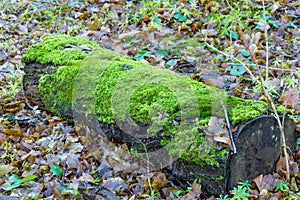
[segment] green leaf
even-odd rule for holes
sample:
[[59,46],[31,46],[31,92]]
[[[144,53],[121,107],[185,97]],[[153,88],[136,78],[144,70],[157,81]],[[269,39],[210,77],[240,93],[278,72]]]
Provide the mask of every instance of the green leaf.
[[158,50],[157,50],[155,54],[158,55],[166,56],[170,53],[169,52],[165,50],[160,49]]
[[246,71],[245,67],[241,65],[234,64],[230,66],[226,69],[229,71],[230,71],[230,75],[236,76],[240,76],[244,74]]
[[135,39],[132,39],[123,43],[123,47],[126,48],[132,46],[134,44],[139,42],[139,40],[138,40],[134,38]]
[[275,28],[280,28],[279,24],[277,23],[278,22],[272,19],[268,20],[268,22]]
[[57,176],[62,176],[63,172],[63,171],[60,167],[56,165],[52,165],[51,168],[52,172]]
[[[239,34],[234,31],[231,31],[231,37],[234,39],[238,39],[239,38]],[[227,36],[230,37],[230,33],[228,33]]]
[[289,189],[288,183],[283,181],[279,181],[276,186],[275,191],[277,192],[279,190],[282,192],[287,192]]
[[234,199],[239,199],[244,200],[244,199],[246,200],[249,195],[249,192],[248,194],[247,189],[242,187],[243,186],[238,186],[238,187],[233,189],[231,193],[234,194],[233,200]]
[[102,180],[98,178],[97,178],[93,180],[92,183],[100,183]]
[[152,53],[149,51],[143,50],[141,51],[137,54],[134,56],[134,59],[137,61],[139,61],[145,58],[146,57],[150,56]]
[[22,179],[17,175],[14,174],[9,177],[8,182],[4,183],[1,188],[6,191],[9,191],[20,186],[21,184],[31,180],[33,180],[37,177],[34,175],[29,175]]
[[245,49],[243,49],[239,52],[241,52],[243,56],[247,57],[250,56],[250,52]]
[[8,180],[8,182],[7,182],[4,184],[3,184],[1,188],[6,191],[9,191],[20,186],[21,184],[21,178],[17,175],[14,174],[10,176]]
[[297,25],[295,23],[291,22],[290,22],[285,25],[293,28],[297,28]]
[[153,20],[154,23],[161,24],[161,19],[159,17],[155,17]]
[[181,22],[185,22],[187,19],[185,16],[180,13],[178,13],[174,15],[174,18],[180,21]]
[[165,64],[169,67],[172,67],[176,65],[177,64],[177,60],[175,59],[171,59]]
[[25,177],[26,178],[21,179],[21,184],[26,182],[29,181],[33,180],[37,178],[37,176],[33,175],[29,175]]

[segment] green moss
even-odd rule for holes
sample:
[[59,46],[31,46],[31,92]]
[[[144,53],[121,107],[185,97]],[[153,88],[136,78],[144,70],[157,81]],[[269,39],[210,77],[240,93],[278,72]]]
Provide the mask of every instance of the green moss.
[[27,62],[34,61],[38,62],[42,64],[47,64],[52,63],[56,65],[72,65],[85,58],[88,55],[84,51],[79,48],[75,47],[70,49],[67,45],[74,45],[78,46],[83,45],[82,48],[84,49],[87,47],[93,49],[98,47],[98,45],[83,38],[78,37],[74,37],[66,35],[52,35],[44,38],[42,42],[37,43],[30,46],[28,50],[23,59]]
[[[245,122],[266,112],[267,104],[260,101],[251,101],[225,95],[223,90],[211,87],[191,79],[186,76],[182,77],[175,73],[135,61],[102,48],[95,48],[96,44],[80,38],[59,35],[45,38],[45,40],[30,47],[25,57],[27,61],[31,60],[43,63],[51,63],[55,65],[65,65],[59,67],[50,74],[46,74],[40,78],[39,89],[43,102],[48,109],[62,117],[71,117],[73,107],[79,106],[81,111],[85,114],[95,114],[100,122],[109,123],[114,123],[118,120],[127,123],[129,118],[134,125],[151,125],[147,133],[154,134],[160,133],[163,137],[162,144],[166,147],[170,154],[175,155],[188,161],[203,165],[218,165],[219,161],[227,158],[227,151],[216,151],[214,146],[209,146],[206,142],[204,135],[198,131],[197,126],[198,122],[207,123],[212,115],[223,116],[224,112],[220,101],[224,101],[230,120],[233,123]],[[66,44],[87,45],[91,47],[94,53],[88,56],[82,50],[72,50],[64,49]]]
[[68,117],[72,117],[72,110],[71,105],[73,93],[74,81],[77,75],[79,69],[79,65],[72,66],[60,66],[56,73],[51,74],[47,74],[41,77],[39,83],[39,90],[41,98],[45,106],[52,112],[58,115],[63,118]]
[[207,143],[204,132],[200,134],[197,128],[188,129],[177,131],[175,136],[170,140],[165,143],[168,151],[171,155],[177,156],[189,162],[197,163],[202,166],[208,166],[206,165],[215,166],[219,166],[220,162],[225,162],[229,154],[228,150],[220,150],[222,151],[217,150],[216,146]]
[[95,108],[96,114],[98,117],[99,121],[107,123],[113,123],[114,119],[112,111],[112,96],[115,89],[115,87],[119,78],[124,74],[125,74],[131,69],[142,67],[146,64],[123,58],[124,59],[120,58],[111,63],[106,68],[101,74],[99,77],[99,81],[96,88],[95,93]]

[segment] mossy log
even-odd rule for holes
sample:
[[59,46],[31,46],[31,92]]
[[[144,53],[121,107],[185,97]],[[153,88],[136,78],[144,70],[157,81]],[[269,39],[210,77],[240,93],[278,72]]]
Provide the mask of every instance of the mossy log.
[[30,102],[56,114],[64,119],[77,122],[84,121],[91,124],[92,120],[96,119],[107,138],[113,138],[119,142],[125,142],[133,149],[140,153],[146,151],[157,160],[157,165],[161,165],[160,155],[152,153],[163,149],[171,156],[178,160],[166,168],[180,180],[200,178],[202,183],[202,189],[209,194],[219,194],[225,192],[226,161],[230,153],[228,149],[217,143],[211,144],[206,141],[206,137],[200,127],[208,122],[211,116],[224,116],[222,104],[226,107],[229,119],[232,123],[244,123],[267,112],[268,106],[265,102],[248,100],[226,95],[222,90],[208,86],[200,82],[193,80],[187,76],[181,76],[171,71],[152,66],[141,62],[137,62],[106,49],[100,48],[96,44],[81,38],[63,35],[47,36],[42,42],[31,45],[23,59],[27,63],[24,80],[24,86],[25,94]]

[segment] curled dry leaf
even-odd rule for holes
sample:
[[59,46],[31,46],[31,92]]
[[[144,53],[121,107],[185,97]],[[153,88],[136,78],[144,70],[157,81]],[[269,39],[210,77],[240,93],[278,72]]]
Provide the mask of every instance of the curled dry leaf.
[[259,191],[260,193],[262,190],[262,185],[263,175],[262,174],[258,176],[251,181],[255,184]]
[[214,140],[218,142],[225,143],[223,144],[230,145],[231,144],[231,140],[229,138],[221,136],[214,136]]
[[299,92],[298,90],[294,88],[290,88],[289,90],[282,95],[281,96],[279,99],[279,102],[281,102],[289,108],[294,110],[295,112],[299,113],[300,111],[299,102],[300,104]]

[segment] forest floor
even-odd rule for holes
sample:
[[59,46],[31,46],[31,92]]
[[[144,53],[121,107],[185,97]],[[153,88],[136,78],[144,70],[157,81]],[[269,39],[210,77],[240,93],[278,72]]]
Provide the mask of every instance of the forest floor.
[[[37,1],[23,0],[1,0],[0,5],[0,158],[0,198],[13,199],[17,198],[32,199],[174,199],[248,199],[299,199],[300,180],[298,170],[300,159],[300,153],[295,153],[291,159],[292,178],[290,182],[286,182],[283,175],[276,172],[272,175],[257,177],[250,186],[245,182],[225,197],[203,196],[198,183],[191,183],[189,188],[181,188],[174,183],[161,171],[150,172],[146,174],[130,174],[130,165],[120,158],[132,156],[125,145],[107,147],[110,154],[98,161],[85,146],[80,127],[69,123],[36,107],[29,107],[22,93],[22,81],[25,65],[22,59],[29,46],[42,40],[45,36],[53,34],[65,34],[87,38],[106,48],[140,61],[188,75],[192,78],[210,85],[227,90],[227,94],[249,99],[268,101],[259,84],[254,82],[248,71],[241,63],[245,63],[255,77],[263,76],[270,95],[276,104],[284,104],[293,111],[289,116],[296,122],[298,128],[300,117],[299,113],[300,43],[300,2],[290,0],[245,0],[241,1],[229,0],[180,0],[127,1],[119,0],[72,1],[50,0]],[[284,171],[284,166],[278,165],[278,170]],[[232,128],[237,130],[241,123]]]

